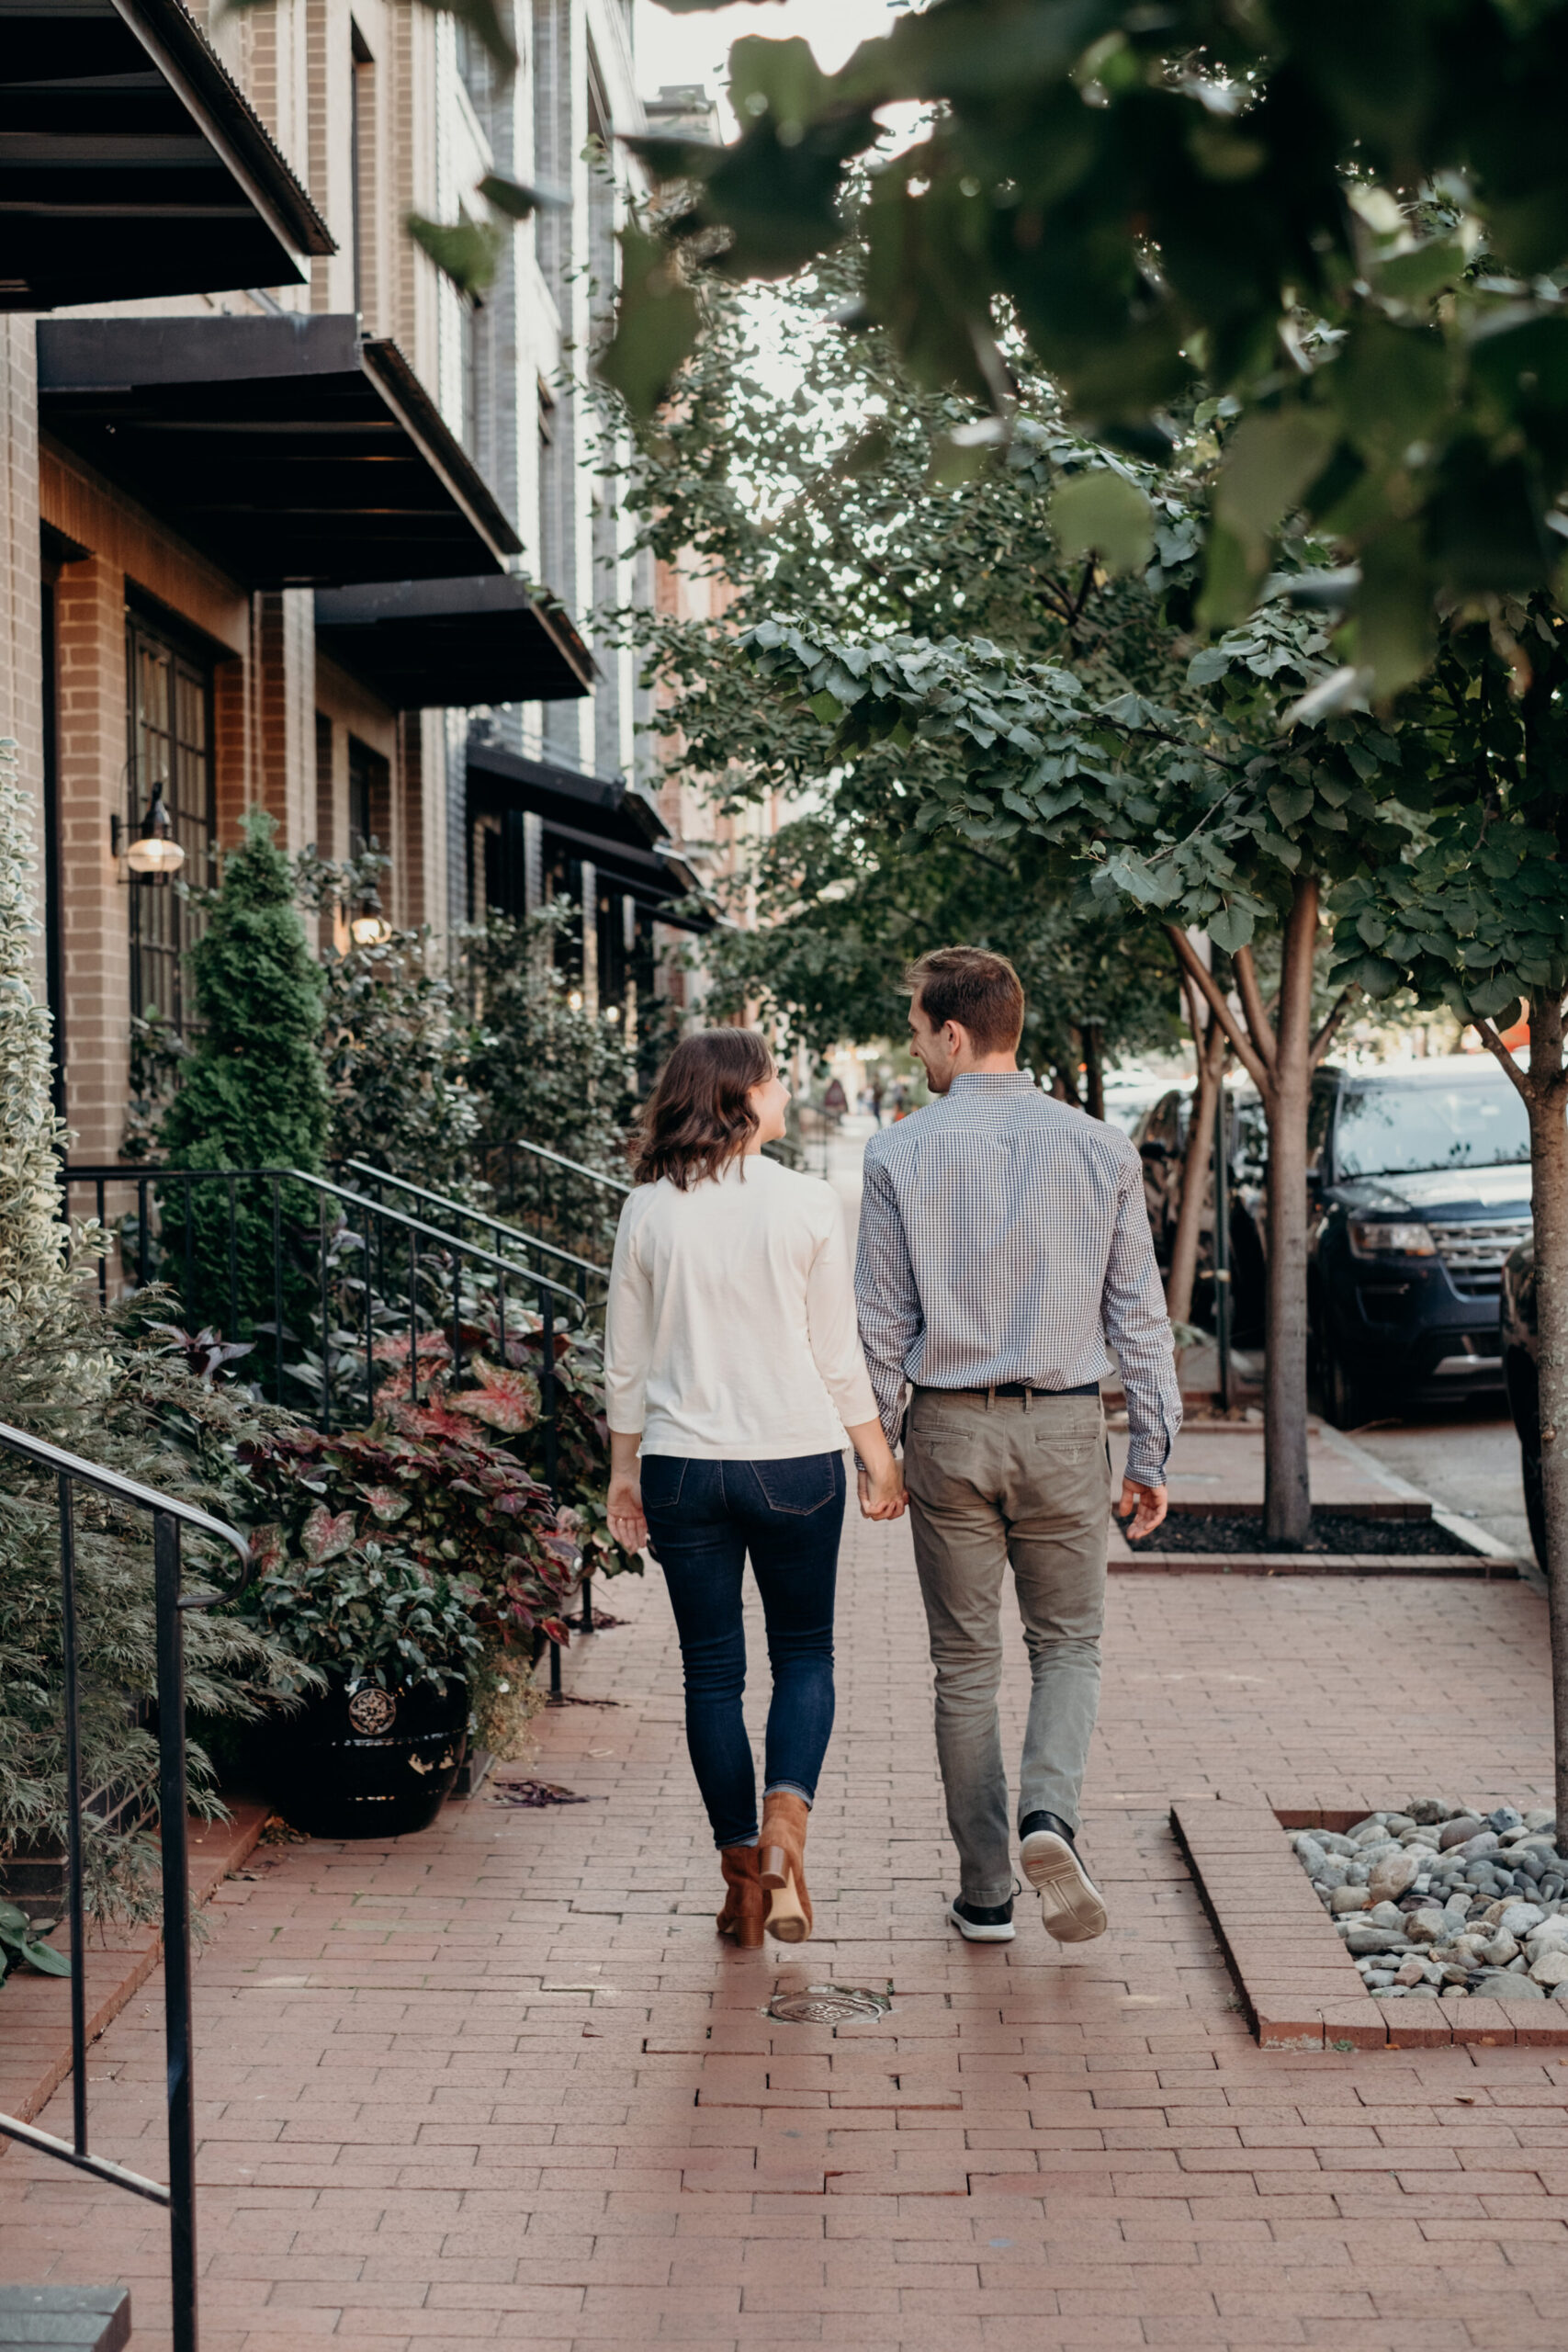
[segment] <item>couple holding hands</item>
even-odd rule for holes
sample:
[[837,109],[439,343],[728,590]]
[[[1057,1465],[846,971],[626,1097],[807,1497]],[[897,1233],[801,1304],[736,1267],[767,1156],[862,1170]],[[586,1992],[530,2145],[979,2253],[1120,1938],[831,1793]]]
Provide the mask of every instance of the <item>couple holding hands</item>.
[[[947,1917],[969,1941],[1010,1941],[1015,1886],[1008,1785],[998,1717],[1004,1570],[1010,1564],[1032,1677],[1018,1811],[1019,1864],[1054,1938],[1077,1943],[1104,1932],[1106,1907],[1077,1849],[1079,1792],[1097,1711],[1111,1481],[1100,1387],[1116,1355],[1127,1397],[1130,1445],[1120,1508],[1142,1536],[1166,1516],[1166,1464],[1181,1419],[1172,1346],[1134,1148],[1122,1132],[1044,1095],[1016,1062],[1025,1000],[1011,964],[986,951],[953,946],[925,955],[906,972],[911,1051],[926,1069],[932,1102],[867,1142],[857,1262],[852,1279],[838,1194],[761,1155],[784,1133],[787,1091],[758,1035],[727,1027],[688,1035],[673,1051],[646,1106],[611,1270],[606,1351],[612,1532],[632,1549],[650,1544],[667,1581],[682,1654],[688,1747],[726,1882],[718,1928],[744,1947],[805,1940],[813,1927],[804,1861],[808,1818],[834,1718],[833,1612],[851,1445],[863,1516],[888,1521],[909,1511],[934,1670],[936,1741],[960,1878]],[[772,1674],[761,1823],[743,1700],[742,1578],[749,1553],[763,1607]]]

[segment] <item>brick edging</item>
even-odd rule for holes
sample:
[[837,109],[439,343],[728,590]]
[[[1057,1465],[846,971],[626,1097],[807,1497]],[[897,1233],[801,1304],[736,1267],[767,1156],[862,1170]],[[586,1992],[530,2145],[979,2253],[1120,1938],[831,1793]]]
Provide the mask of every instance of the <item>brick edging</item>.
[[[1248,1798],[1173,1802],[1169,1817],[1202,1905],[1224,1952],[1259,2048],[1294,2051],[1443,2047],[1456,2044],[1568,2046],[1568,2004],[1513,2003],[1467,1996],[1461,2000],[1380,2003],[1372,1999],[1286,1838],[1283,1815],[1296,1826],[1328,1826],[1327,1815],[1360,1819],[1370,1808],[1274,1805],[1260,1794]],[[1560,2019],[1541,2015],[1542,2008],[1562,2010]]]
[[1255,1576],[1302,1575],[1384,1576],[1449,1577],[1460,1577],[1482,1580],[1519,1580],[1518,1563],[1475,1554],[1429,1555],[1317,1555],[1312,1554],[1242,1555],[1161,1552],[1123,1554],[1112,1554],[1108,1562],[1110,1573],[1226,1574]]
[[[68,1979],[17,1973],[0,1987],[0,2110],[24,2121],[34,2120],[72,2069]],[[161,1958],[161,1930],[152,1923],[128,1928],[107,1924],[105,1940],[89,1939],[85,1973],[86,2034],[89,2045],[100,2036],[150,1976]],[[199,1908],[254,1849],[270,1812],[269,1806],[251,1799],[231,1799],[229,1821],[189,1823],[189,1860],[192,1910]],[[60,1949],[68,1948],[63,1924],[45,1939]],[[14,2143],[0,2138],[0,2154]]]

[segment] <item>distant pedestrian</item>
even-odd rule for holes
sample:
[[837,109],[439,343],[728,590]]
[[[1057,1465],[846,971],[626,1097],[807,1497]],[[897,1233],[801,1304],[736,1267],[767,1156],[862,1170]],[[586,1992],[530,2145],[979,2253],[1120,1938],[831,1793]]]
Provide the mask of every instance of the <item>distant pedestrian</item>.
[[875,1125],[880,1128],[883,1119],[884,1091],[882,1084],[878,1080],[870,1089],[870,1107]]
[[829,1079],[823,1099],[825,1112],[836,1126],[848,1110],[848,1099],[846,1091],[840,1079],[835,1075]]
[[[615,1540],[636,1551],[649,1544],[665,1576],[682,1651],[687,1747],[718,1850],[727,1894],[716,1924],[744,1948],[806,1939],[813,1923],[803,1863],[807,1824],[834,1716],[833,1629],[836,1571],[846,1492],[845,1432],[861,1464],[862,1513],[881,1521],[903,1515],[902,1476],[883,1431],[856,1335],[852,1275],[839,1196],[827,1185],[762,1157],[761,1145],[784,1137],[789,1093],[756,1033],[722,1027],[685,1037],[671,1054],[642,1114],[634,1189],[622,1211],[609,1283],[605,1374],[613,1463],[606,1513]],[[767,1724],[763,1814],[759,1826],[752,1753],[741,1710],[746,1671],[741,1589],[748,1552],[762,1602],[773,1681]]]
[[1010,1564],[1032,1677],[1017,1823],[1022,1874],[1041,1894],[1043,1927],[1061,1942],[1085,1941],[1105,1931],[1106,1907],[1077,1851],[1080,1787],[1098,1706],[1110,1505],[1110,1462],[1099,1385],[1117,1352],[1127,1398],[1131,1439],[1121,1506],[1140,1538],[1167,1515],[1166,1463],[1181,1419],[1170,1333],[1154,1256],[1138,1154],[1124,1133],[1049,1099],[1016,1064],[1025,999],[1013,967],[997,955],[957,946],[925,955],[907,971],[911,1051],[926,1070],[932,1101],[866,1147],[857,1278],[862,1341],[888,1441],[903,1439],[912,1532],[935,1671],[935,1735],[961,1881],[948,1917],[966,1940],[1004,1941],[1014,1936],[1009,1791],[996,1707],[1003,1657],[999,1601]]

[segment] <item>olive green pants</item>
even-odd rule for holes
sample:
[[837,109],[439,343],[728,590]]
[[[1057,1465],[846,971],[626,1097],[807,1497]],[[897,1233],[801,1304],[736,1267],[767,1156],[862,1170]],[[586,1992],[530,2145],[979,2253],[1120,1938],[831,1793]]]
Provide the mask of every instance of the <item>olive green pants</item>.
[[960,1894],[976,1905],[1001,1905],[1013,1890],[1009,1792],[997,1706],[1003,1658],[1000,1610],[1004,1571],[1010,1563],[1032,1677],[1021,1767],[1019,1817],[1047,1809],[1077,1829],[1080,1787],[1098,1708],[1111,1495],[1102,1406],[1098,1396],[1009,1398],[919,1389],[909,1408],[905,1466],[916,1557],[935,1670],[935,1731],[950,1827],[960,1856]]

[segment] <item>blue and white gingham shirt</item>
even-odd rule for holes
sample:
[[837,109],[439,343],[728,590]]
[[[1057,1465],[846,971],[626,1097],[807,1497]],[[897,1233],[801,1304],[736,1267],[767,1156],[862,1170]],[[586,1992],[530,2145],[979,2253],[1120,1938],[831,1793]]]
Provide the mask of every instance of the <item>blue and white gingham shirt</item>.
[[866,1147],[856,1279],[861,1339],[885,1431],[897,1444],[907,1388],[975,1389],[1016,1383],[1059,1392],[1101,1379],[1119,1363],[1130,1417],[1127,1475],[1139,1484],[1161,1484],[1181,1416],[1170,1329],[1154,1254],[1138,1154],[1124,1133],[1042,1094],[1027,1071],[960,1073],[947,1095],[871,1138]]

